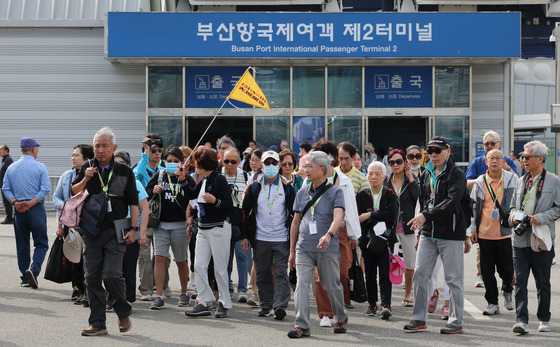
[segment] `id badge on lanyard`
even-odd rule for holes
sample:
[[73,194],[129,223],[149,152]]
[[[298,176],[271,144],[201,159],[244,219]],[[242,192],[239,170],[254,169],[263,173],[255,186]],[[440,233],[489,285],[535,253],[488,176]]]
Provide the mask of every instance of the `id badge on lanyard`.
[[493,221],[499,220],[499,212],[497,208],[493,208],[491,214],[491,220],[495,220]]
[[315,220],[311,220],[309,223],[309,231],[310,235],[314,235],[317,234],[317,224]]

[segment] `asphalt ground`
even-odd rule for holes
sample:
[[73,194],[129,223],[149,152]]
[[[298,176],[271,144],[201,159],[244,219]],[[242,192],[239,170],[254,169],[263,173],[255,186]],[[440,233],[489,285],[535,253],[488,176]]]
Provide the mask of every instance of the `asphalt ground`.
[[[529,293],[530,333],[525,335],[512,334],[512,327],[515,323],[515,311],[506,311],[500,298],[501,314],[490,317],[481,315],[487,304],[484,298],[484,289],[473,287],[476,280],[476,254],[475,249],[465,256],[465,302],[464,333],[460,335],[442,335],[439,331],[446,323],[439,318],[443,299],[442,294],[436,313],[428,315],[428,330],[415,333],[404,332],[403,326],[410,321],[412,309],[401,306],[404,291],[402,285],[393,285],[393,316],[387,321],[374,317],[365,317],[367,303],[357,304],[349,310],[348,334],[334,334],[331,328],[320,327],[314,300],[311,296],[311,338],[290,339],[285,335],[293,328],[294,312],[292,299],[287,310],[287,317],[282,321],[257,316],[258,309],[237,302],[237,293],[233,296],[234,306],[224,320],[211,317],[190,318],[185,316],[186,308],[177,308],[179,283],[175,265],[170,266],[170,285],[174,295],[165,301],[165,308],[159,311],[149,310],[150,302],[133,302],[132,329],[124,334],[119,333],[116,313],[107,313],[108,336],[82,337],[80,331],[88,326],[89,309],[76,305],[70,300],[71,284],[57,284],[43,279],[43,272],[39,277],[39,289],[20,288],[13,225],[0,225],[0,346],[230,346],[283,346],[290,344],[301,346],[329,346],[356,345],[393,346],[528,346],[560,346],[560,264],[552,267],[552,291],[551,318],[552,333],[537,333],[538,321],[536,316],[537,296],[534,281],[530,279]],[[56,222],[53,215],[48,215],[49,245],[55,238]],[[444,287],[440,276],[440,290]]]

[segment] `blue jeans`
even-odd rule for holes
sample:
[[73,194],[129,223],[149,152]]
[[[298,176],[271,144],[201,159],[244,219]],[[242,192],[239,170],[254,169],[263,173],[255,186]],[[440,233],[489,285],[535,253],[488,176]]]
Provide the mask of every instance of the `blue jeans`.
[[554,248],[549,251],[534,252],[530,247],[522,248],[513,247],[513,261],[516,278],[515,289],[515,300],[516,306],[517,322],[522,322],[528,324],[529,320],[528,307],[528,298],[527,285],[530,271],[532,271],[536,284],[538,301],[537,316],[540,321],[550,321],[551,315],[550,311],[551,293],[551,287],[550,280],[552,260],[555,255]]
[[[247,253],[242,250],[240,245],[241,241],[239,240],[234,243],[232,242],[227,270],[228,271],[229,289],[230,293],[234,293],[234,288],[231,279],[231,275],[233,268],[233,256],[235,252],[237,266],[238,276],[238,284],[237,289],[238,293],[241,292],[247,292],[248,266],[248,257]],[[232,240],[239,239],[240,235],[240,226],[232,226]]]
[[[25,271],[31,269],[35,274],[39,274],[48,249],[48,243],[45,208],[43,204],[38,203],[25,213],[20,213],[15,210],[14,226],[16,243],[18,266],[21,273],[21,280],[26,279]],[[30,236],[33,236],[34,247],[32,263],[30,253]]]

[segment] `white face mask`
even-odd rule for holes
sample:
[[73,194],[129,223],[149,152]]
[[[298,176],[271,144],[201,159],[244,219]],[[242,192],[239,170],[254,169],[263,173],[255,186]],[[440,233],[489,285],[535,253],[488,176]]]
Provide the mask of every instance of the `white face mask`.
[[411,166],[412,171],[413,170],[417,170],[422,166],[420,164],[416,166]]
[[263,172],[266,177],[271,179],[275,177],[278,174],[279,170],[277,165],[265,165],[263,168]]

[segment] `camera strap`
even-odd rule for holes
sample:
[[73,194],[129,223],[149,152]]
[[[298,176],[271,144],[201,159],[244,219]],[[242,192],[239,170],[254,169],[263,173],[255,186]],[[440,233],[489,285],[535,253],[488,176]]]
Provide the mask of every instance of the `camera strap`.
[[544,168],[539,178],[538,177],[538,182],[536,186],[535,187],[534,182],[533,180],[532,185],[530,188],[528,192],[527,193],[528,185],[528,175],[524,186],[525,187],[524,192],[524,198],[521,205],[521,209],[524,210],[524,207],[530,195],[535,189],[536,188],[536,197],[535,208],[538,201],[538,200],[542,194],[542,191],[546,175],[546,171]]

